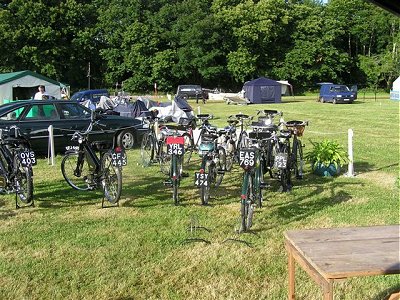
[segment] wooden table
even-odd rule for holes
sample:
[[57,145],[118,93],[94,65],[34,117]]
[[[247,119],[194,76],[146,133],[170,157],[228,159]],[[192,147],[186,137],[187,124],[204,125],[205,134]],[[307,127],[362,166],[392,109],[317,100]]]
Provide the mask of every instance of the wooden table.
[[392,274],[400,274],[399,239],[400,225],[385,226],[357,227],[307,230],[290,230],[285,233],[285,244],[288,255],[289,285],[289,300],[295,299],[295,261],[323,288],[323,300],[333,300],[333,282],[337,279],[342,279],[350,277]]

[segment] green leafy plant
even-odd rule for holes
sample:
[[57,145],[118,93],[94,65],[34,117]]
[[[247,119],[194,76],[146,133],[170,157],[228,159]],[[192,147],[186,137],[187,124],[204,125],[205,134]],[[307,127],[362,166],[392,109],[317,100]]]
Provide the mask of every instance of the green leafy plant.
[[348,162],[347,153],[344,149],[338,142],[326,139],[320,142],[311,142],[313,149],[304,156],[306,160],[312,163],[313,171],[320,164],[321,164],[327,167],[332,164],[334,164],[336,168]]

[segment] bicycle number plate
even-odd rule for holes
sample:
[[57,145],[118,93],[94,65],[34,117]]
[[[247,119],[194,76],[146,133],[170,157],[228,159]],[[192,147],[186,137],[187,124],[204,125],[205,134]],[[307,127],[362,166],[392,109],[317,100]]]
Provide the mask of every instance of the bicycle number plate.
[[166,141],[167,147],[167,154],[170,155],[183,155],[184,153],[184,137],[180,136],[179,137],[175,137],[169,136],[171,137],[167,137]]
[[277,153],[275,157],[274,163],[274,167],[279,169],[283,169],[287,167],[287,157],[288,159],[287,153]]
[[126,152],[122,149],[118,152],[112,151],[111,156],[111,162],[113,166],[118,167],[122,167],[127,165],[127,157]]
[[208,175],[207,173],[203,173],[195,172],[195,186],[200,187],[204,186],[208,186]]
[[254,167],[255,166],[256,158],[256,154],[254,150],[240,150],[239,153],[239,162],[240,166],[244,169],[250,169]]
[[32,151],[23,151],[18,154],[18,156],[22,165],[22,166],[26,167],[31,166],[33,166],[37,164],[37,159],[36,161],[35,153]]

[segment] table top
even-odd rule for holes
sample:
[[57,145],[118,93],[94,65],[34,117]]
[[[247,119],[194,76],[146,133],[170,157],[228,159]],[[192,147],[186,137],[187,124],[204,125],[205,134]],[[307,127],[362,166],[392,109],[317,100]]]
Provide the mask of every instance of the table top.
[[285,233],[286,240],[289,246],[294,247],[300,255],[320,273],[325,279],[332,279],[345,278],[355,276],[362,276],[392,274],[400,274],[400,260],[399,241],[400,225],[390,225],[386,226],[354,227],[304,230],[290,230]]

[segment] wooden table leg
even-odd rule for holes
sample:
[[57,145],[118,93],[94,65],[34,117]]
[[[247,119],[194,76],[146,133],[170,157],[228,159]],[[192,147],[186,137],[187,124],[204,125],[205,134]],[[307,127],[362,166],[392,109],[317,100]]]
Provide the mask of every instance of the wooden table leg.
[[295,300],[295,264],[293,255],[289,247],[287,247],[288,257],[288,268],[289,288],[289,292],[288,299],[291,300]]
[[333,300],[333,280],[331,279],[329,279],[324,282],[323,283],[323,292],[324,294],[323,299],[326,300]]

